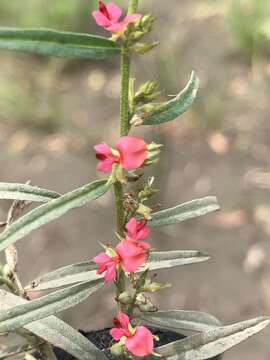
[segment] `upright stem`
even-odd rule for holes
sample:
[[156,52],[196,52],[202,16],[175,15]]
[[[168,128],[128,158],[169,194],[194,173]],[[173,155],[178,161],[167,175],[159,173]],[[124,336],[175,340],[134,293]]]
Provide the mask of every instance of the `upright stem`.
[[[130,56],[129,52],[128,45],[123,45],[121,53],[121,84],[120,107],[120,136],[124,136],[128,135],[130,129],[129,94],[130,70]],[[116,215],[117,231],[119,235],[124,236],[125,219],[124,218],[123,195],[123,185],[119,182],[114,183],[115,204],[116,210]],[[125,278],[123,270],[119,267],[118,271],[116,284],[117,292],[117,296],[121,294],[125,289]],[[138,5],[138,0],[130,0],[129,5],[128,12],[131,13],[137,11]],[[124,306],[119,303],[119,308],[123,310]]]
[[120,111],[120,126],[121,136],[124,136],[128,134],[130,127],[129,120],[129,92],[130,70],[130,57],[128,53],[128,50],[124,47],[122,48],[121,61],[121,88]]
[[123,187],[121,183],[120,182],[116,182],[114,185],[115,204],[116,210],[116,219],[117,231],[120,236],[123,236],[124,230],[124,218],[123,199]]

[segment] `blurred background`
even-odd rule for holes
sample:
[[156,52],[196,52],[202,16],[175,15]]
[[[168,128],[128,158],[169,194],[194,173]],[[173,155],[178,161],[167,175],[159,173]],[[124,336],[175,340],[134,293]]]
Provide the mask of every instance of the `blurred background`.
[[[166,96],[176,94],[186,83],[193,68],[201,78],[201,87],[194,105],[184,116],[161,127],[136,128],[136,134],[166,144],[159,163],[153,170],[157,177],[157,184],[161,191],[157,199],[165,208],[199,197],[216,194],[222,207],[221,212],[155,231],[152,241],[155,248],[160,250],[193,249],[210,253],[213,259],[206,263],[160,272],[160,280],[172,282],[173,288],[164,290],[155,299],[162,309],[186,309],[210,312],[226,324],[270,313],[270,132],[269,119],[270,61],[270,0],[172,0],[168,1],[140,0],[144,12],[153,12],[157,19],[152,38],[161,42],[160,46],[146,56],[134,58],[133,72],[137,86],[146,79],[158,80]],[[117,136],[119,89],[119,63],[117,58],[102,62],[86,61],[68,61],[15,53],[1,52],[0,61],[0,160],[1,182],[24,182],[28,180],[33,184],[64,193],[97,178],[93,145],[103,140],[113,144]],[[21,275],[25,284],[40,275],[61,266],[91,258],[100,250],[98,242],[109,243],[113,240],[114,215],[111,194],[82,209],[76,210],[57,221],[33,233],[18,244]],[[89,16],[90,10],[97,6],[97,0],[0,0],[0,26],[44,27],[108,35],[97,27]],[[114,311],[111,288],[107,288],[72,310],[60,315],[76,328],[90,329],[108,326]],[[233,360],[270,359],[269,339],[270,329],[230,352],[226,358]],[[9,203],[2,200],[0,204],[0,218],[5,218]],[[123,6],[127,5],[127,0],[118,0]]]

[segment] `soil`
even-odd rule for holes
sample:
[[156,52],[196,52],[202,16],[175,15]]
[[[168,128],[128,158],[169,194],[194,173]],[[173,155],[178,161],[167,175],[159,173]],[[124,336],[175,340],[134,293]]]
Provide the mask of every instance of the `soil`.
[[[114,356],[113,357],[108,349],[112,344],[112,339],[109,333],[110,329],[108,328],[106,329],[88,332],[80,331],[86,337],[93,343],[101,350],[105,353],[106,357],[111,360],[118,360]],[[155,341],[155,347],[157,347],[168,344],[175,341],[185,338],[185,336],[174,332],[169,331],[165,331],[153,328],[151,330],[154,335],[158,336],[159,341]],[[72,356],[60,349],[56,348],[55,351],[58,360],[77,360]],[[220,357],[216,357],[211,360],[216,360],[220,359]]]

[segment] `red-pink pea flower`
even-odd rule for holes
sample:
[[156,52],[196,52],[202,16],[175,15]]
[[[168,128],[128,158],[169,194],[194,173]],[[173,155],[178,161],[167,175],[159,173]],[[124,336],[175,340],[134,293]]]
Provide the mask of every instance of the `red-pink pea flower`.
[[125,272],[135,272],[145,263],[150,245],[146,243],[140,243],[136,244],[127,240],[123,240],[117,245],[115,249],[107,248],[107,252],[102,252],[93,259],[95,263],[99,265],[97,272],[99,274],[105,273],[104,280],[106,282],[108,282],[116,280],[117,274],[117,266],[120,265]]
[[134,243],[126,240],[122,240],[116,247],[116,250],[121,259],[121,265],[125,272],[135,272],[145,263],[146,259],[148,256],[148,250],[150,249],[150,245],[146,243]]
[[146,239],[150,236],[151,231],[149,227],[145,226],[147,225],[147,221],[145,220],[138,220],[134,217],[129,220],[129,221],[126,226],[126,239],[130,241],[137,242],[142,241]]
[[128,15],[122,20],[120,19],[122,15],[122,9],[117,5],[111,2],[106,5],[103,1],[99,1],[99,10],[92,13],[92,15],[98,25],[113,33],[121,35],[123,33],[124,33],[130,23],[134,22],[141,17],[141,14],[135,13]]
[[96,152],[96,158],[101,161],[97,166],[97,170],[103,172],[111,172],[113,163],[120,164],[124,169],[129,170],[134,170],[142,166],[146,159],[147,159],[148,151],[147,145],[144,140],[138,137],[128,136],[123,136],[117,141],[116,145],[116,149],[111,149],[108,145],[104,143],[96,145],[94,148]]
[[134,329],[130,323],[129,318],[125,313],[119,311],[118,318],[114,319],[114,323],[115,327],[110,330],[110,334],[114,340],[123,342],[128,351],[135,356],[142,357],[150,355],[153,351],[154,344],[153,335],[150,330],[143,326],[136,326]]
[[99,265],[99,269],[97,271],[98,274],[101,274],[105,272],[104,282],[108,282],[113,281],[116,279],[117,273],[116,268],[117,270],[117,266],[120,262],[120,258],[118,254],[117,253],[113,254],[110,254],[110,255],[105,252],[102,252],[94,258],[93,261]]

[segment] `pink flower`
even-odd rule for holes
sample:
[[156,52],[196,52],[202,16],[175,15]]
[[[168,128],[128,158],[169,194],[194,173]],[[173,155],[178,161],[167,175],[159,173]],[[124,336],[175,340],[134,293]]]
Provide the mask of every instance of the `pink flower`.
[[103,1],[99,1],[99,10],[92,13],[92,17],[93,16],[97,24],[101,26],[107,30],[113,33],[120,34],[124,33],[129,23],[134,22],[141,17],[141,14],[134,13],[126,16],[123,20],[120,20],[122,13],[122,9],[115,4],[110,2],[106,5]]
[[104,143],[96,145],[94,148],[96,152],[96,158],[101,161],[97,166],[97,170],[103,172],[111,172],[113,163],[117,163],[125,169],[128,170],[134,170],[142,166],[144,162],[147,158],[148,152],[147,145],[143,139],[137,137],[129,136],[124,136],[119,139],[116,144],[116,150],[111,148],[106,144]]
[[126,240],[123,240],[116,246],[116,250],[121,259],[121,265],[125,272],[135,272],[145,263],[146,259],[148,256],[148,252],[149,246],[145,246],[146,242],[145,244],[134,243]]
[[102,273],[106,272],[105,274],[104,281],[107,282],[113,281],[115,280],[117,275],[116,268],[120,261],[119,255],[116,252],[115,256],[111,256],[104,252],[102,252],[94,258],[94,262],[101,266],[99,268],[97,271],[98,274],[102,274]]
[[143,326],[136,326],[134,329],[132,326],[127,315],[122,312],[119,312],[118,317],[114,319],[114,323],[115,327],[110,330],[110,334],[113,338],[113,339],[117,341],[121,340],[125,345],[129,352],[135,356],[139,357],[143,357],[149,355],[153,352],[154,343],[153,339],[153,335],[150,330]]
[[126,226],[126,239],[130,241],[136,242],[144,240],[149,237],[151,232],[150,228],[146,226],[147,222],[146,220],[138,220],[134,217],[129,220],[129,221]]
[[117,245],[115,249],[107,248],[107,252],[102,252],[93,259],[95,263],[99,265],[97,272],[99,274],[105,273],[104,281],[106,282],[115,281],[117,276],[117,266],[119,265],[123,268],[125,272],[134,272],[138,270],[140,266],[144,264],[146,259],[148,255],[148,250],[151,245],[147,246],[143,243],[135,243],[125,240],[123,240]]

